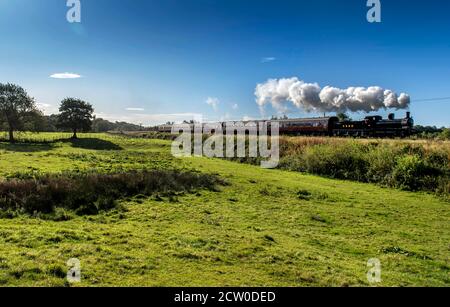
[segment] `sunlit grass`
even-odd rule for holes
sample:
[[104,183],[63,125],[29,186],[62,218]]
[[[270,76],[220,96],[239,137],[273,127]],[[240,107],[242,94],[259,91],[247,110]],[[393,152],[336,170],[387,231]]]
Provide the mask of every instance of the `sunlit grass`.
[[[265,170],[258,167],[216,159],[194,158],[179,160],[170,155],[170,141],[134,139],[103,135],[82,135],[81,138],[100,141],[85,143],[56,142],[51,144],[14,144],[0,143],[0,176],[5,178],[26,172],[49,172],[97,170],[103,172],[132,169],[190,169],[217,174],[231,184],[216,191],[202,191],[195,194],[172,197],[133,197],[120,202],[127,211],[114,211],[93,216],[76,217],[62,223],[26,217],[0,220],[0,284],[18,286],[66,286],[67,259],[76,257],[82,262],[82,286],[102,285],[123,286],[369,286],[366,276],[368,258],[380,258],[382,265],[382,286],[448,286],[450,282],[449,246],[450,238],[450,204],[430,194],[406,192],[378,187],[374,185],[327,179],[280,170]],[[61,138],[55,134],[39,134],[44,140]]]

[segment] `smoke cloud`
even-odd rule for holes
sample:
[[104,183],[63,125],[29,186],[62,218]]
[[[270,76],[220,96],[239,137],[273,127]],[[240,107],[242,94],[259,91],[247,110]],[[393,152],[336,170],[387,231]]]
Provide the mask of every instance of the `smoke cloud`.
[[398,96],[395,92],[376,86],[366,88],[362,87],[351,87],[344,89],[328,86],[322,88],[316,83],[307,83],[295,77],[291,78],[271,79],[264,83],[258,84],[255,91],[256,101],[262,111],[267,104],[271,104],[273,108],[280,112],[286,112],[290,103],[300,109],[310,112],[356,112],[360,111],[367,112],[378,111],[382,109],[407,109],[410,104],[410,95],[402,93]]

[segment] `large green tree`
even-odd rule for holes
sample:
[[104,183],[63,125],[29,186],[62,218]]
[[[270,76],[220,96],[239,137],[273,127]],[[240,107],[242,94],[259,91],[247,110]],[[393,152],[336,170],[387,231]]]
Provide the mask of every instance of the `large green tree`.
[[6,123],[9,134],[9,141],[14,143],[14,132],[24,128],[24,120],[32,115],[38,112],[33,98],[31,98],[23,88],[17,85],[9,83],[5,84],[0,83],[0,120]]
[[69,129],[73,132],[73,139],[77,139],[77,132],[83,131],[87,131],[91,130],[93,118],[93,114],[94,110],[91,104],[79,99],[73,98],[67,98],[62,101],[59,109],[60,113],[58,116],[58,128]]

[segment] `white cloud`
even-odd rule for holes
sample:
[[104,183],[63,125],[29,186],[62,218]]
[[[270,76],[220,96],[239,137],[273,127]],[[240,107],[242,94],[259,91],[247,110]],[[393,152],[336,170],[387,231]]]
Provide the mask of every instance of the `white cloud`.
[[308,112],[316,111],[323,112],[356,112],[360,111],[367,112],[385,110],[390,108],[399,109],[405,109],[409,107],[410,101],[409,95],[402,93],[398,95],[392,91],[384,89],[378,86],[364,87],[351,87],[344,89],[329,86],[321,87],[316,83],[307,83],[294,76],[293,78],[270,79],[264,83],[258,84],[255,91],[256,101],[263,113],[265,105],[270,104],[279,112],[287,112],[288,106],[292,105]]
[[36,104],[38,108],[42,109],[46,109],[51,107],[51,106],[50,104],[42,103],[38,103]]
[[37,108],[45,114],[47,115],[58,112],[58,108],[53,106],[53,105],[45,103],[36,103]]
[[231,119],[231,114],[229,113],[225,113],[225,115],[220,117],[220,120],[218,121],[223,122],[230,121]]
[[56,73],[51,75],[50,78],[59,79],[77,79],[82,77],[81,75],[73,73],[66,72],[64,73]]
[[214,111],[217,111],[218,109],[219,103],[220,105],[220,100],[218,98],[212,97],[208,97],[206,101],[206,105],[207,104],[212,107]]
[[239,105],[237,104],[233,104],[232,107],[232,109],[236,111],[237,110],[239,109]]
[[276,58],[274,57],[265,57],[261,59],[261,63],[267,63],[271,62],[276,61]]
[[141,112],[146,110],[143,108],[138,108],[132,107],[130,108],[126,108],[127,111],[134,111]]

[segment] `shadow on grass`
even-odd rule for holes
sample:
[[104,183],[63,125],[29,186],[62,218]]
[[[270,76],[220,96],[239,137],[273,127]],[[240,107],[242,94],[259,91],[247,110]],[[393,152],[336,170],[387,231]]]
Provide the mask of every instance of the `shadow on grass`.
[[0,143],[0,150],[3,150],[13,152],[31,153],[36,152],[49,151],[53,149],[54,149],[54,145],[50,143],[27,143],[29,142],[23,143],[2,143],[4,142]]
[[77,148],[79,148],[91,150],[122,150],[124,149],[120,146],[116,144],[106,140],[95,138],[81,138],[77,139],[64,139],[58,140],[58,142],[69,143],[70,143],[72,147]]
[[28,153],[48,151],[55,149],[55,144],[59,143],[63,143],[70,144],[74,148],[79,148],[91,150],[102,150],[106,151],[111,150],[123,150],[123,148],[116,144],[109,141],[96,138],[82,138],[78,139],[60,139],[52,141],[45,141],[41,142],[39,141],[23,140],[12,143],[0,140],[0,150],[3,150],[13,152],[19,152]]

